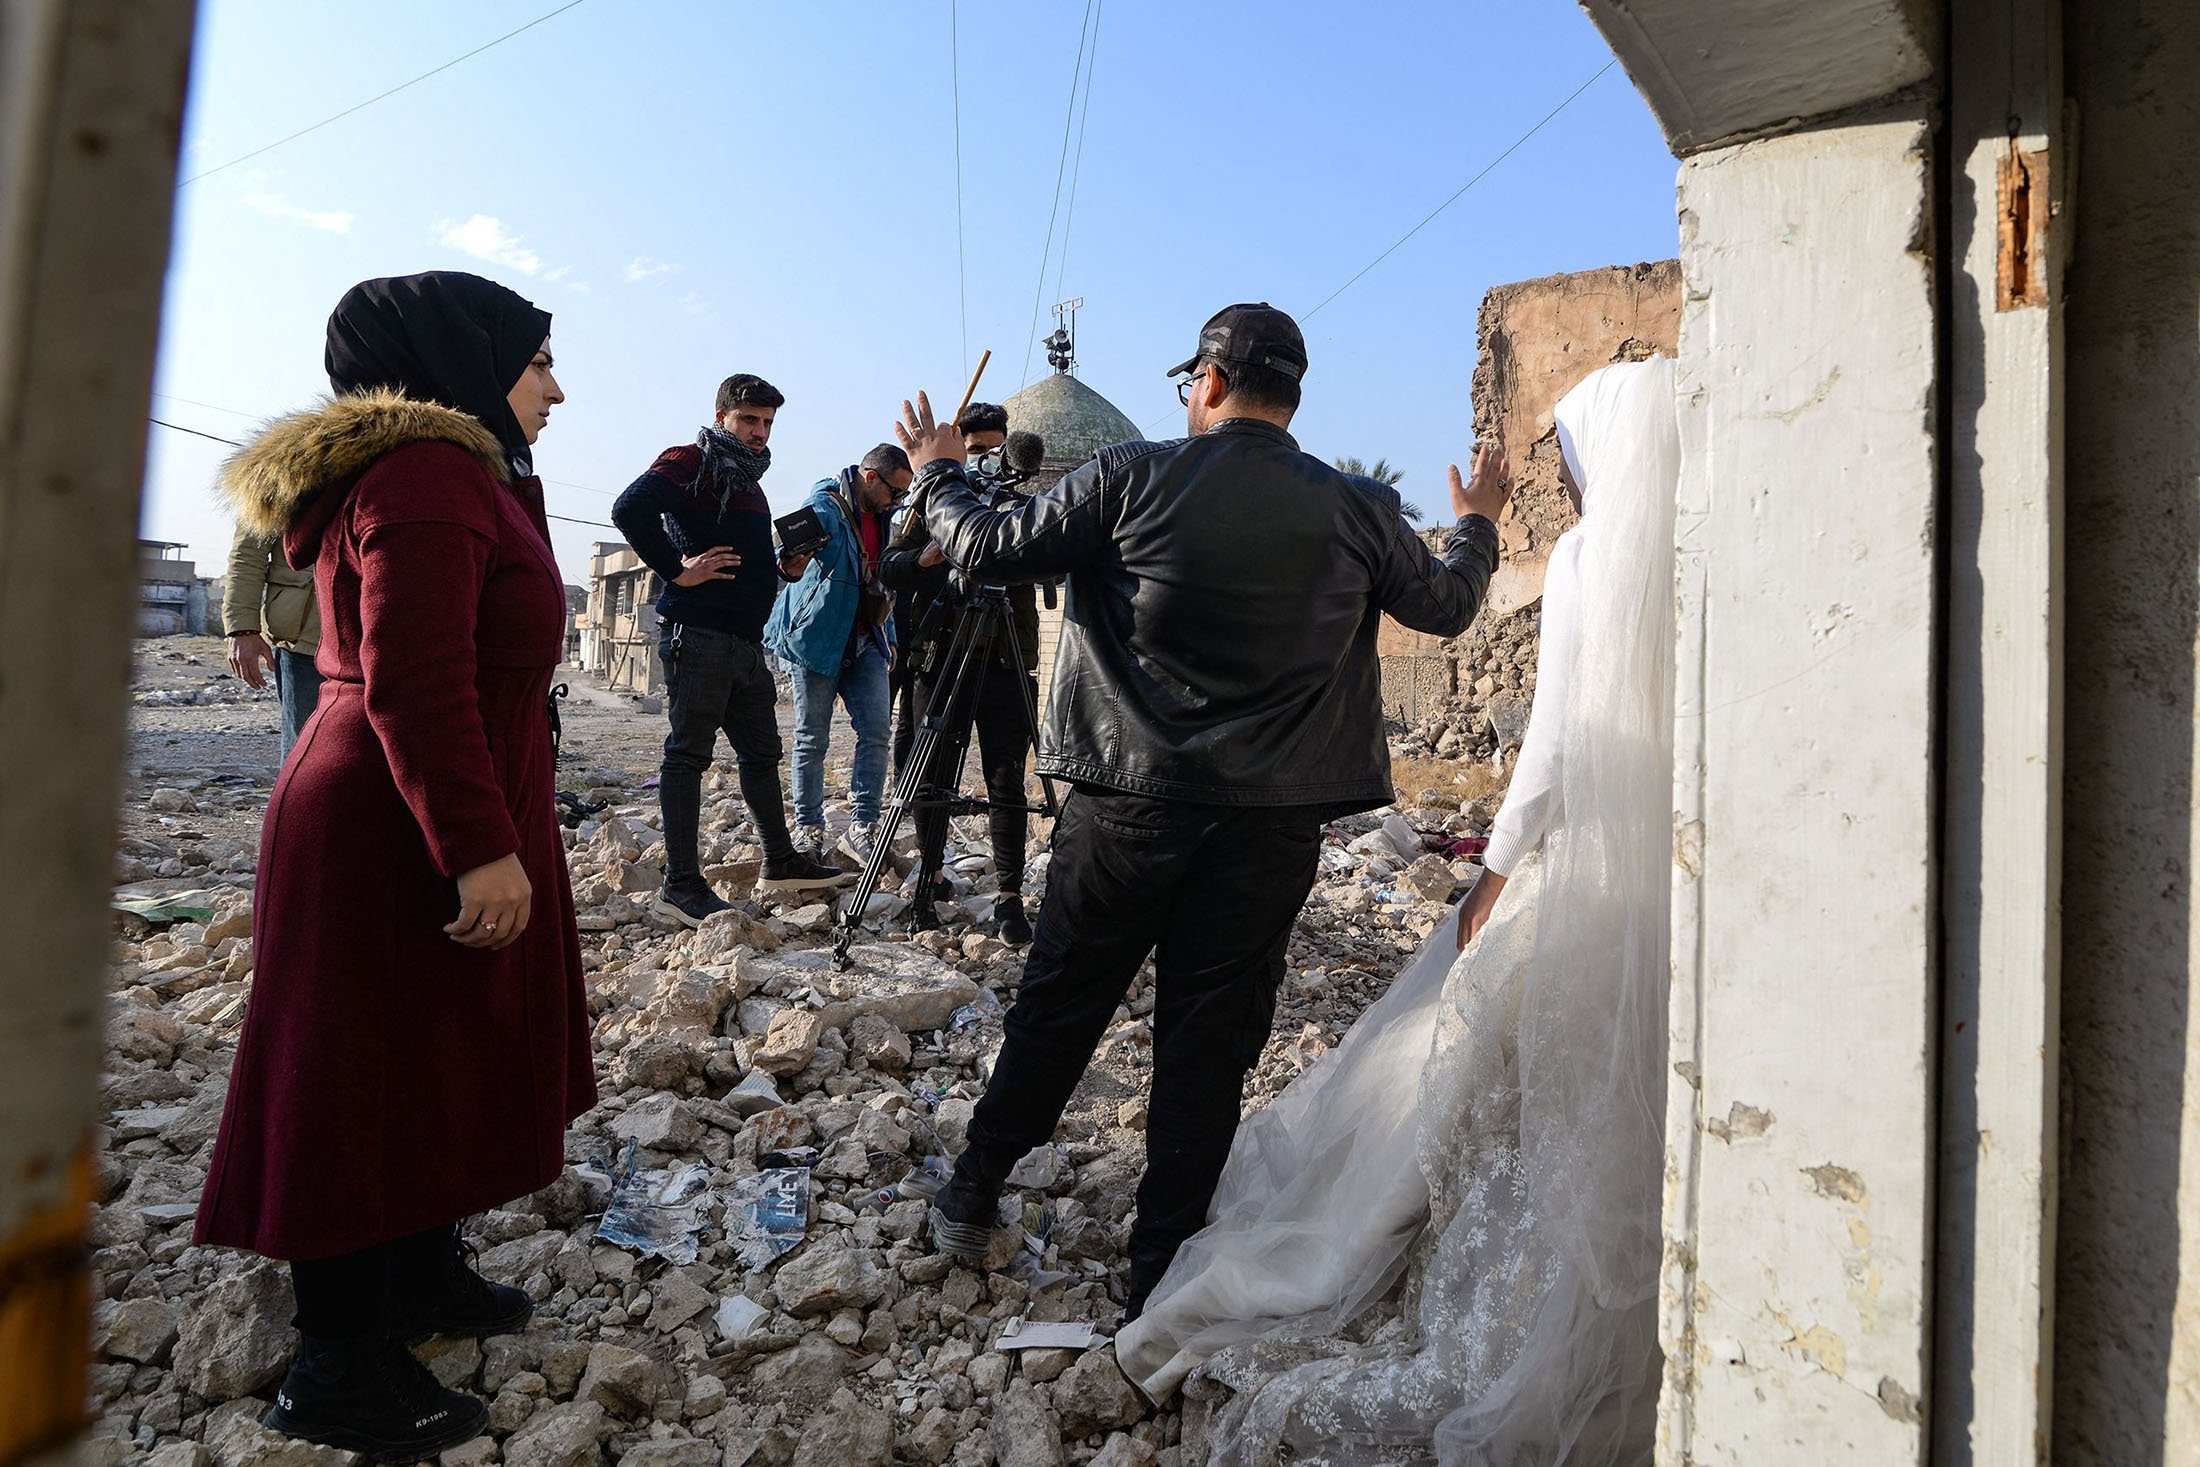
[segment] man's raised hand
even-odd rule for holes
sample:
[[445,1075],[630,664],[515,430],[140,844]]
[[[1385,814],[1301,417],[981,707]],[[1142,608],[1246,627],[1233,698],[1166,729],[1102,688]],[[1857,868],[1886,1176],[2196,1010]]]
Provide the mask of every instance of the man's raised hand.
[[962,433],[953,423],[935,423],[927,395],[920,389],[913,404],[907,400],[903,401],[901,419],[894,424],[894,430],[900,445],[908,455],[912,466],[921,471],[925,465],[943,459],[950,459],[960,463],[966,457],[966,447]]
[[1455,519],[1478,514],[1495,523],[1503,512],[1511,491],[1507,457],[1501,444],[1485,443],[1478,446],[1474,455],[1471,477],[1464,481],[1457,465],[1451,465],[1448,470],[1451,502]]

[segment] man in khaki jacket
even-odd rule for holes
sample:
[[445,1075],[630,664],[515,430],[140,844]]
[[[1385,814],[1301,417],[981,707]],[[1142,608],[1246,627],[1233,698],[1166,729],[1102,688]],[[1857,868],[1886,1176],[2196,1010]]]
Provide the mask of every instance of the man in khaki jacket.
[[230,670],[252,688],[265,687],[264,667],[274,673],[281,707],[280,761],[284,761],[318,700],[320,677],[314,659],[321,633],[312,568],[294,569],[285,560],[279,538],[255,536],[239,526],[233,538],[223,595],[222,611]]

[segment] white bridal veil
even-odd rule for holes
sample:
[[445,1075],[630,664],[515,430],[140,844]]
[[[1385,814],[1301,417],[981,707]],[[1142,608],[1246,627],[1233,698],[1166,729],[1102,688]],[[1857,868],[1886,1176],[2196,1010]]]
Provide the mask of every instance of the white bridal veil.
[[1612,1467],[1649,1461],[1660,1363],[1655,1337],[1669,909],[1674,497],[1679,464],[1671,362],[1658,358],[1598,370],[1558,405],[1561,445],[1586,498],[1563,608],[1546,607],[1538,690],[1522,764],[1545,768],[1540,852],[1519,862],[1487,928],[1455,961],[1449,921],[1335,1049],[1240,1130],[1207,1228],[1187,1244],[1117,1349],[1125,1369],[1152,1393],[1167,1393],[1198,1367],[1233,1391],[1213,1427],[1213,1461],[1360,1464],[1431,1461],[1526,1467]]

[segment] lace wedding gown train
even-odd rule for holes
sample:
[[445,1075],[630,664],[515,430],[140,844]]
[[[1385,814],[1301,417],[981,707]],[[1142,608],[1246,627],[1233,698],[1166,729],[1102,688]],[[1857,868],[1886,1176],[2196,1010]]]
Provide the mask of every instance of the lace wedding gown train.
[[1656,1322],[1670,855],[1673,503],[1678,464],[1670,362],[1659,359],[1597,371],[1558,406],[1561,447],[1584,495],[1584,519],[1554,550],[1531,727],[1497,832],[1524,850],[1489,924],[1462,955],[1448,921],[1335,1049],[1240,1129],[1207,1228],[1187,1243],[1117,1349],[1124,1368],[1152,1394],[1167,1394],[1195,1369],[1231,1389],[1209,1435],[1215,1463],[1471,1463],[1502,1467],[1612,1467],[1649,1461],[1660,1366]]

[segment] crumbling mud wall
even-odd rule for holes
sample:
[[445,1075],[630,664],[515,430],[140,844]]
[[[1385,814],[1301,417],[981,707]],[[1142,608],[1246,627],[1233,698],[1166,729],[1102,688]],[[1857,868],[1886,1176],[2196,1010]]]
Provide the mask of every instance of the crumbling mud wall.
[[1552,412],[1563,394],[1598,367],[1677,351],[1682,283],[1677,259],[1558,275],[1496,287],[1485,296],[1478,322],[1479,358],[1470,389],[1477,437],[1502,442],[1511,461],[1515,490],[1501,527],[1502,559],[1485,608],[1465,634],[1452,640],[1426,636],[1386,621],[1382,637],[1385,713],[1401,731],[1400,753],[1459,759],[1489,758],[1520,739],[1534,685],[1543,574],[1553,545],[1575,518],[1558,481],[1559,452]]

